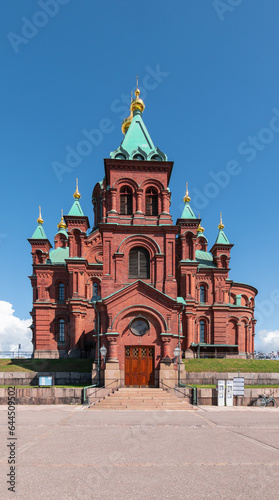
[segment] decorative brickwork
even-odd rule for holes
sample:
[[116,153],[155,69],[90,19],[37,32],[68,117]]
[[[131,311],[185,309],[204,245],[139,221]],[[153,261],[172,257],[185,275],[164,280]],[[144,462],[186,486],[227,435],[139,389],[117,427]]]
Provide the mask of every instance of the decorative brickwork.
[[[230,245],[223,231],[224,225],[219,224],[219,235],[211,251],[207,252],[207,240],[200,225],[200,219],[196,218],[190,206],[190,198],[187,190],[182,217],[174,225],[171,216],[169,183],[173,165],[157,147],[155,157],[153,142],[150,154],[146,144],[138,144],[143,159],[134,159],[132,150],[128,153],[128,145],[136,144],[136,136],[131,138],[129,125],[121,148],[105,160],[105,178],[94,186],[92,197],[95,224],[90,231],[88,218],[82,212],[77,187],[74,203],[68,215],[61,219],[53,250],[42,228],[42,218],[38,219],[39,225],[30,241],[32,249],[33,273],[30,277],[33,289],[33,333],[34,355],[40,357],[85,356],[98,357],[97,346],[106,345],[108,360],[118,362],[123,377],[125,366],[125,353],[130,346],[154,347],[154,372],[156,381],[161,359],[173,358],[173,351],[180,335],[182,351],[187,355],[226,352],[230,355],[250,355],[254,349],[254,307],[257,291],[254,287],[232,281],[229,276]],[[136,133],[142,111],[134,110],[135,123],[131,132]],[[130,326],[136,317],[138,331]]]

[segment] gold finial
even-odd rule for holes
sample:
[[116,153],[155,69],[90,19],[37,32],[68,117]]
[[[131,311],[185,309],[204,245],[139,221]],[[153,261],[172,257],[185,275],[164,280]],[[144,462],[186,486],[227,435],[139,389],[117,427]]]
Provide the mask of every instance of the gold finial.
[[138,111],[143,112],[145,108],[145,105],[142,99],[139,98],[140,94],[140,91],[138,87],[138,74],[137,76],[137,87],[135,91],[135,99],[132,100],[130,110],[132,111],[130,112]]
[[184,197],[183,200],[185,203],[188,202],[190,202],[191,198],[189,197],[188,186],[188,182],[186,182],[186,192]]
[[78,190],[78,178],[76,178],[76,190],[74,194],[73,195],[74,198],[76,199],[80,199],[81,197],[81,196]]
[[61,209],[61,220],[57,227],[59,228],[57,229],[66,229],[67,226],[66,225],[63,215],[63,209]]
[[[129,117],[125,118],[122,123],[121,128],[123,134],[125,135],[131,124],[133,118],[133,114],[131,110],[130,112],[130,113]],[[132,90],[131,92],[131,103],[132,105]],[[131,109],[131,105],[130,107],[130,109]]]
[[136,97],[139,97],[140,93],[140,91],[138,87],[138,74],[137,76],[137,89],[136,87],[135,93]]
[[218,226],[218,230],[219,228],[220,230],[224,228],[225,227],[222,221],[222,212],[220,212],[220,222]]
[[43,224],[44,221],[43,221],[41,213],[41,206],[39,206],[39,219],[38,217],[37,221],[39,224]]
[[[197,229],[198,234],[199,233],[203,233],[205,229],[202,227],[200,223],[199,224],[199,225]],[[199,220],[200,218],[200,213],[199,215]]]

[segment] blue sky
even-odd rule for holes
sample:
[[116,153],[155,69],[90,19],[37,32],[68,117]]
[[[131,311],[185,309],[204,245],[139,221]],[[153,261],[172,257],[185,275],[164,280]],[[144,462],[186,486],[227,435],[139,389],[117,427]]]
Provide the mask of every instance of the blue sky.
[[[275,332],[275,344],[279,344],[277,295],[279,270],[277,255],[278,239],[279,98],[278,31],[279,5],[278,0],[226,0],[222,1],[200,0],[155,0],[136,3],[128,1],[54,0],[2,1],[0,22],[2,75],[0,82],[1,100],[1,160],[2,204],[0,232],[1,276],[0,299],[13,305],[16,317],[26,320],[32,307],[31,287],[28,277],[32,272],[30,249],[27,239],[35,230],[39,204],[42,208],[46,234],[52,243],[62,207],[66,214],[72,203],[76,177],[78,177],[82,208],[93,224],[91,194],[95,183],[103,177],[103,158],[119,146],[122,139],[121,122],[128,113],[127,101],[135,84],[137,72],[146,107],[143,118],[154,143],[175,163],[170,186],[172,193],[172,213],[175,222],[182,212],[182,200],[187,180],[195,213],[200,215],[210,246],[215,242],[221,210],[227,236],[234,245],[231,255],[231,279],[254,285],[260,291],[257,300],[258,331]],[[71,168],[66,163],[66,151],[75,151],[84,137],[84,130],[96,130],[96,145]],[[53,167],[57,161],[68,169],[57,176]]]

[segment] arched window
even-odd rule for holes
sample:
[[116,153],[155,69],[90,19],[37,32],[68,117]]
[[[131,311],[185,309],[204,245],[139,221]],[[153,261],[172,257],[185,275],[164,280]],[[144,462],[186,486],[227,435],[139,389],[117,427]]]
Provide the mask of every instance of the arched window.
[[122,186],[120,190],[120,214],[123,215],[132,215],[133,211],[133,196],[132,189],[128,186]]
[[193,235],[190,233],[189,232],[186,236],[186,259],[193,260]]
[[236,295],[232,293],[230,295],[230,303],[232,304],[236,304]]
[[204,285],[201,285],[200,288],[200,301],[201,303],[205,303],[206,301],[206,290]]
[[58,287],[58,300],[59,302],[63,302],[65,299],[65,287],[63,283],[60,283]]
[[205,343],[205,321],[203,320],[202,319],[199,323],[199,342],[201,343]]
[[150,278],[150,259],[149,252],[145,248],[139,247],[135,247],[130,250],[129,257],[129,278],[148,279]]
[[92,295],[93,301],[95,298],[96,300],[98,296],[99,297],[98,283],[97,282],[93,282],[93,297]]
[[60,319],[59,322],[59,341],[60,343],[64,343],[65,341],[65,323],[64,319]]
[[228,267],[228,260],[226,256],[224,255],[222,255],[221,258],[221,264],[222,268],[227,269]]
[[43,259],[43,255],[41,250],[37,250],[36,253],[36,257],[35,262],[36,264],[40,263],[38,264],[42,264],[44,263]]
[[242,294],[241,299],[241,306],[244,306],[248,307],[248,299],[246,295]]
[[142,155],[138,153],[134,155],[133,159],[143,161],[144,159],[143,155]]
[[146,215],[158,215],[158,194],[157,190],[153,187],[151,187],[146,190]]

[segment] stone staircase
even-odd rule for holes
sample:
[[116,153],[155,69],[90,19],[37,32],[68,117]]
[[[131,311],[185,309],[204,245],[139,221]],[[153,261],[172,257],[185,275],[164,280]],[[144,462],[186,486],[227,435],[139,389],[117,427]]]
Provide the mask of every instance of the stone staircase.
[[164,390],[160,388],[129,388],[125,387],[119,389],[92,405],[90,409],[103,410],[107,409],[110,410],[190,410],[194,408],[189,402],[188,398],[182,398],[180,399]]

